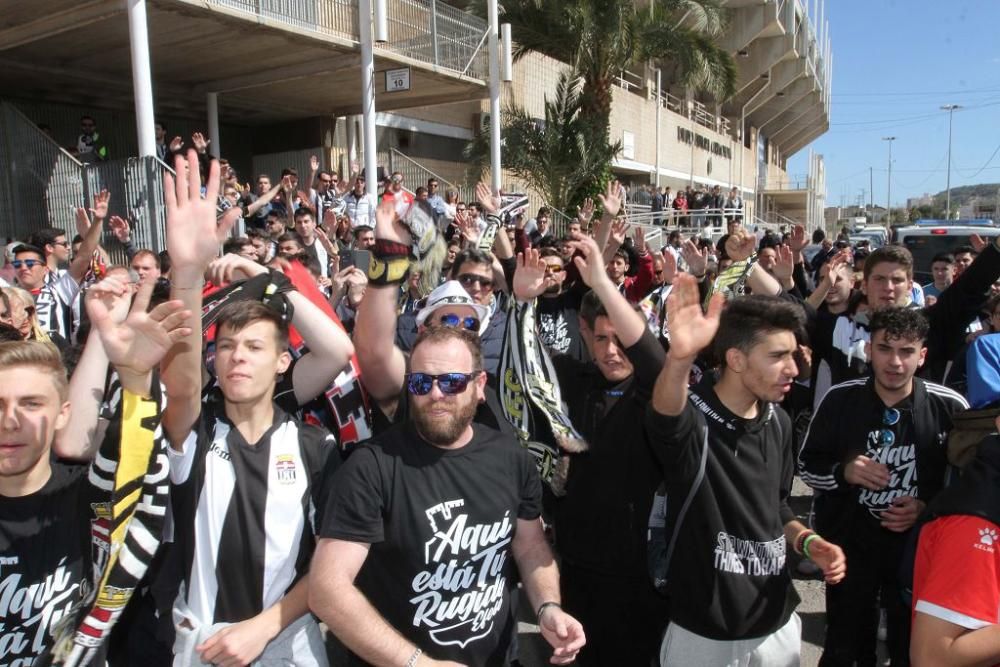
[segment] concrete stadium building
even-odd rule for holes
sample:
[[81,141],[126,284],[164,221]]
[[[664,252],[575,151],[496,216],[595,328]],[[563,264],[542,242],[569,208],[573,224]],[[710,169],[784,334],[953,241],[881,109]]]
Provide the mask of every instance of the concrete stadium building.
[[[150,115],[167,128],[168,137],[200,131],[212,136],[211,150],[227,158],[245,183],[261,172],[275,174],[287,165],[307,174],[309,155],[321,155],[326,165],[344,172],[363,161],[360,0],[46,0],[44,13],[33,0],[7,0],[0,35],[0,234],[10,238],[47,223],[72,229],[70,210],[103,186],[115,192],[112,209],[133,218],[142,231],[138,241],[157,247],[162,239],[158,182],[163,165],[142,152],[138,136],[151,130]],[[613,168],[633,190],[650,183],[677,188],[692,184],[741,188],[750,216],[760,222],[821,224],[826,192],[822,157],[810,153],[805,174],[788,174],[788,160],[829,128],[831,48],[821,4],[800,0],[726,0],[733,17],[721,43],[734,57],[740,74],[736,94],[722,103],[702,99],[665,81],[658,91],[653,69],[620,73],[613,95],[611,136],[624,146]],[[488,111],[487,22],[440,0],[385,0],[387,39],[374,45],[376,150],[379,166],[402,171],[411,189],[433,174],[448,186],[469,193],[463,149],[479,132]],[[503,103],[517,103],[541,118],[545,94],[552,92],[563,64],[532,52],[514,64],[512,82],[502,84]],[[64,149],[75,144],[81,114],[93,116],[110,155],[108,162],[81,165]]]

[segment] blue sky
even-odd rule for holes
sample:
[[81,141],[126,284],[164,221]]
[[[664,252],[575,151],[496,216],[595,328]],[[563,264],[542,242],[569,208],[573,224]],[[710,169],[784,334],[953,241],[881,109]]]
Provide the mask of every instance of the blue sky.
[[[868,199],[869,167],[874,167],[874,201],[884,206],[887,194],[888,143],[881,138],[893,135],[892,205],[903,205],[906,198],[945,190],[948,142],[948,112],[938,110],[944,104],[959,104],[967,108],[954,112],[951,186],[1000,182],[1000,0],[826,0],[826,11],[830,23],[833,57],[831,128],[810,146],[824,156],[827,172],[827,205],[854,204],[862,194]],[[808,146],[790,159],[789,174],[805,173]]]

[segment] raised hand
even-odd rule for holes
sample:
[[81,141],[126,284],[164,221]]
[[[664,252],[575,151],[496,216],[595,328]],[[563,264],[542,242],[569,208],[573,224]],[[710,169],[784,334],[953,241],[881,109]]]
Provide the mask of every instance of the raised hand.
[[188,150],[186,159],[178,155],[175,161],[177,179],[169,173],[165,174],[165,200],[167,208],[167,248],[174,272],[188,271],[193,274],[201,275],[212,260],[218,256],[220,247],[242,211],[237,207],[231,208],[217,221],[216,210],[219,188],[219,165],[216,160],[211,161],[205,196],[201,196],[201,180],[197,156],[194,150]]
[[673,252],[666,250],[662,253],[663,261],[664,260],[662,278],[663,282],[667,284],[673,284],[678,272],[677,260]]
[[412,236],[405,226],[400,222],[396,213],[395,204],[392,200],[382,200],[376,209],[375,214],[376,221],[375,234],[376,238],[399,243],[408,246],[412,246]]
[[175,136],[171,141],[168,147],[170,152],[174,153],[179,152],[182,148],[184,142],[180,136]]
[[313,155],[310,158],[310,167],[311,171],[316,172],[320,169],[320,162],[317,156]]
[[594,239],[581,233],[574,235],[574,240],[568,244],[579,254],[572,259],[579,270],[581,278],[587,286],[594,288],[603,281],[610,281],[602,253]]
[[786,245],[780,245],[775,248],[776,252],[776,260],[772,272],[773,277],[780,282],[784,286],[787,282],[792,280],[795,263],[792,249]]
[[478,224],[471,219],[465,211],[456,215],[454,222],[467,242],[474,245],[478,242],[480,235]]
[[480,182],[476,184],[475,192],[477,199],[484,214],[496,215],[501,206],[501,199],[498,193],[494,193],[486,183]]
[[633,232],[634,246],[638,253],[642,254],[649,251],[645,241],[645,233],[643,228],[639,226],[636,226]]
[[94,196],[93,206],[90,211],[94,218],[101,220],[106,219],[108,214],[108,206],[110,197],[110,193],[105,189],[103,189]]
[[104,348],[110,362],[122,373],[130,373],[136,376],[144,376],[162,360],[174,343],[191,334],[191,329],[183,325],[191,315],[180,301],[168,301],[147,312],[155,281],[147,281],[140,285],[131,308],[123,321],[119,321],[120,309],[108,305],[108,297],[120,288],[124,291],[124,286],[107,283],[99,292],[88,290],[86,305],[87,312]]
[[290,197],[294,190],[290,174],[281,178],[281,188],[288,198],[290,204]]
[[682,242],[681,253],[688,267],[690,273],[699,279],[705,275],[707,268],[709,253],[708,248],[700,248],[690,238]]
[[200,132],[195,132],[192,136],[192,143],[196,151],[201,154],[206,154],[210,140],[206,139]]
[[577,214],[577,218],[583,228],[587,227],[591,221],[594,215],[595,205],[592,198],[588,197],[579,208]]
[[[79,207],[75,209],[75,224],[77,233],[82,237],[86,236],[91,227],[91,220],[86,209]],[[99,224],[102,222],[100,218],[95,218],[94,224]]]
[[617,219],[612,223],[611,234],[611,239],[616,249],[624,243],[629,227],[628,221],[624,218]]
[[128,316],[131,300],[131,296],[134,292],[137,285],[125,282],[113,276],[109,276],[89,287],[86,293],[87,300],[99,300],[111,321],[115,324],[122,324]]
[[797,255],[808,245],[808,240],[805,228],[803,225],[794,225],[791,231],[788,241],[788,245],[793,252]]
[[970,243],[973,247],[977,254],[982,253],[987,247],[990,244],[985,240],[978,234],[972,234],[970,237]]
[[543,294],[547,288],[553,285],[555,280],[550,274],[546,274],[546,263],[538,250],[529,248],[526,252],[517,254],[517,266],[513,279],[513,291],[516,298],[520,301],[529,301]]
[[730,235],[725,244],[726,254],[734,261],[740,261],[745,260],[753,255],[757,245],[757,239],[753,234],[741,228],[737,228],[734,233]]
[[247,279],[267,272],[267,268],[258,263],[234,253],[230,253],[212,261],[208,266],[206,272],[206,279],[216,285],[224,285],[239,280]]
[[603,208],[605,218],[615,218],[621,209],[622,203],[620,185],[619,181],[615,180],[611,180],[607,185],[604,193],[597,195]]
[[119,216],[112,216],[109,221],[109,225],[111,230],[120,243],[127,244],[130,239],[130,227],[128,222]]
[[724,297],[719,294],[713,295],[710,301],[707,314],[702,310],[697,282],[692,276],[682,274],[677,277],[667,301],[668,329],[670,333],[670,349],[668,354],[675,359],[693,359],[699,352],[710,344],[718,329],[720,316],[724,303]]

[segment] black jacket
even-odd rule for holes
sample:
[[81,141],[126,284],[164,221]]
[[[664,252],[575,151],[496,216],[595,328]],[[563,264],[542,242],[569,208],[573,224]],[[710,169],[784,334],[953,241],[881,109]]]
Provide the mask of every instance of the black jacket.
[[[901,420],[895,425],[886,424],[885,413],[887,409],[875,390],[873,377],[868,377],[833,385],[823,398],[813,416],[798,462],[801,479],[819,493],[815,500],[816,529],[834,541],[850,531],[855,522],[869,516],[873,518],[894,499],[906,495],[912,495],[927,503],[942,489],[947,465],[946,446],[947,436],[952,427],[952,414],[969,407],[964,398],[948,388],[915,378],[912,395],[897,406]],[[886,490],[871,492],[846,482],[842,471],[846,463],[862,454],[887,464],[894,474]],[[892,431],[894,443],[886,446],[882,430]]]
[[635,369],[631,377],[620,384],[607,381],[593,362],[581,362],[566,354],[552,358],[570,419],[589,445],[588,451],[571,455],[565,496],[556,500],[554,507],[557,552],[564,560],[577,567],[606,575],[637,579],[647,579],[647,520],[655,491],[663,476],[646,439],[643,417],[665,355],[654,335],[646,329],[642,337],[625,352]]
[[[926,343],[928,349],[927,360],[921,372],[921,376],[934,381],[942,381],[948,364],[965,345],[965,329],[977,316],[985,303],[990,286],[1000,277],[1000,251],[995,243],[990,243],[963,274],[940,295],[935,304],[922,310],[931,324]],[[813,343],[813,356],[817,361],[826,360],[831,367],[833,384],[857,378],[866,372],[863,345],[870,337],[867,327],[847,315],[840,315],[830,336],[817,336]]]
[[[749,421],[735,416],[719,401],[712,386],[706,382],[689,391],[689,400],[682,414],[671,418],[650,409],[645,420],[654,451],[664,468],[667,491],[667,525],[675,526],[676,544],[669,564],[667,590],[672,600],[671,621],[696,634],[716,640],[735,640],[766,636],[785,624],[798,601],[786,565],[785,525],[796,518],[788,504],[794,469],[794,455],[791,423],[785,411],[773,404],[762,404],[758,417]],[[703,454],[706,458],[703,481],[698,486],[681,523],[677,519],[698,477]]]

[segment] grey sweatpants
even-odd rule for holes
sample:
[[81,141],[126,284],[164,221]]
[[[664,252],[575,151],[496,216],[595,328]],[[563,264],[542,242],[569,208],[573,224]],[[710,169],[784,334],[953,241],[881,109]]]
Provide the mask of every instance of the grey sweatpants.
[[688,667],[695,665],[702,667],[800,667],[801,622],[797,614],[793,613],[788,622],[772,634],[760,638],[730,641],[719,641],[700,636],[672,623],[668,628],[661,645],[660,658],[661,667]]

